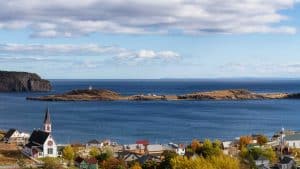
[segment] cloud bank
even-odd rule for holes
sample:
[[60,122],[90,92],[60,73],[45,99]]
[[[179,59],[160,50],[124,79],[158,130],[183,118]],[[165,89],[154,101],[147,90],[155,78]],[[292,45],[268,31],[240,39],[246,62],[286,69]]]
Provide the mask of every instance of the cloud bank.
[[56,37],[69,37],[87,35],[96,32],[126,34],[162,34],[175,33],[192,34],[215,33],[283,33],[292,34],[296,32],[296,28],[292,26],[284,24],[284,21],[289,19],[286,15],[282,14],[282,10],[292,9],[297,2],[296,0],[196,0],[161,0],[157,1],[149,0],[74,0],[53,0],[49,1],[39,0],[0,0],[1,4],[0,9],[0,29],[16,29],[29,28],[32,32],[31,37],[45,37],[49,38]]
[[96,57],[109,56],[111,59],[126,62],[134,61],[135,62],[156,60],[165,61],[170,61],[181,57],[179,53],[172,51],[167,50],[165,51],[159,51],[140,49],[142,50],[133,50],[119,47],[115,46],[103,46],[95,44],[83,44],[79,45],[69,44],[16,44],[0,44],[0,61],[46,61],[50,61],[54,59],[59,59],[59,57],[67,57],[78,56],[86,56],[90,57],[92,56]]

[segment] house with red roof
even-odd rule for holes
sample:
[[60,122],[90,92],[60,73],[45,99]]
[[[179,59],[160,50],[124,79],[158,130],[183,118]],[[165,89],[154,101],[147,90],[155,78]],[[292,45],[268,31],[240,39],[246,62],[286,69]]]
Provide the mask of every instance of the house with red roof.
[[79,168],[80,169],[98,169],[98,162],[96,158],[89,158],[85,159],[81,157],[77,157],[75,160],[75,166]]

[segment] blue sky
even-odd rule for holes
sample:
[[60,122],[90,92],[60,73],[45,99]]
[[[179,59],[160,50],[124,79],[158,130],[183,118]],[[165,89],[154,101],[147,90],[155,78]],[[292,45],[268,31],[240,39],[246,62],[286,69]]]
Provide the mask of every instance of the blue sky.
[[299,26],[300,6],[298,1],[292,0],[231,0],[227,1],[213,0],[177,0],[153,2],[147,0],[141,1],[132,0],[124,1],[117,0],[107,1],[96,0],[74,1],[69,0],[48,2],[37,0],[16,0],[6,1],[2,0],[0,10],[0,69],[5,70],[24,71],[35,72],[46,78],[99,79],[140,78],[207,78],[230,77],[267,77],[300,78],[300,45]]

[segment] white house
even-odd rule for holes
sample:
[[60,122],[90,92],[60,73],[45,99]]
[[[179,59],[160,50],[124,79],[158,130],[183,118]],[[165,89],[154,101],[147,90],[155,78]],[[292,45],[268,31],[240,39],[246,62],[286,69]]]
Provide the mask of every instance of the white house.
[[171,142],[171,143],[168,144],[168,146],[172,149],[170,150],[174,150],[177,154],[182,156],[185,155],[185,148],[183,144],[178,144],[180,145]]
[[4,137],[3,136],[3,141],[6,143],[15,143],[21,145],[22,145],[26,144],[30,136],[28,133],[20,132],[18,130],[14,129],[9,129],[8,133],[7,131],[6,133]]
[[292,135],[288,135],[284,137],[284,141],[286,145],[290,148],[300,148],[300,133],[296,133]]
[[94,140],[90,140],[86,145],[86,148],[90,148],[94,147],[99,148],[103,147],[104,145],[102,142],[95,139],[92,139]]
[[222,145],[223,153],[227,155],[228,155],[232,144],[232,141],[224,141],[223,143],[222,141]]
[[256,168],[261,169],[270,169],[270,161],[266,158],[262,156],[259,157],[259,158],[254,161],[256,166]]
[[43,125],[44,129],[45,130],[34,130],[31,135],[28,141],[23,150],[23,153],[30,156],[34,158],[49,157],[58,157],[57,146],[54,139],[51,134],[52,127],[51,124],[50,113],[48,108],[45,114],[44,123]]

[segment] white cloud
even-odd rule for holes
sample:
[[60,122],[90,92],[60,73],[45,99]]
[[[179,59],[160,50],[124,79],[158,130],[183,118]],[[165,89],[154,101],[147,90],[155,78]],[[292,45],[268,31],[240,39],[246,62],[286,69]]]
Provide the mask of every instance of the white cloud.
[[5,63],[3,62],[15,63],[19,63],[30,62],[28,63],[35,62],[47,62],[56,61],[58,60],[42,57],[24,57],[8,56],[0,56],[0,62]]
[[280,12],[283,10],[292,10],[293,6],[300,0],[203,0],[162,0],[158,1],[148,0],[84,0],[66,0],[62,1],[56,0],[49,1],[37,0],[0,0],[1,4],[0,9],[0,28],[5,29],[15,29],[27,27],[33,30],[32,37],[66,37],[86,35],[95,32],[116,33],[137,34],[179,32],[191,34],[214,33],[285,33],[292,34],[297,31],[295,27],[283,23],[288,17]]
[[[32,61],[39,61],[44,59],[54,57],[52,58],[71,56],[81,56],[85,57],[96,56],[94,57],[109,56],[112,60],[112,61],[116,60],[125,62],[130,61],[150,61],[154,60],[165,61],[169,61],[180,58],[180,54],[173,51],[167,51],[141,50],[136,51],[115,46],[103,46],[95,44],[83,44],[79,45],[63,44],[0,44],[0,60],[12,60],[10,61],[18,60],[22,60],[26,59]],[[93,67],[94,66],[91,61],[87,61],[83,63],[89,67]]]
[[136,55],[137,58],[153,58],[157,56],[157,55],[154,51],[148,50],[141,50],[137,52]]
[[123,62],[131,61],[129,62],[132,64],[136,64],[142,62],[147,62],[151,61],[151,63],[155,62],[156,61],[162,62],[175,61],[179,59],[180,59],[180,54],[177,53],[172,51],[159,51],[157,52],[153,50],[148,50],[142,49],[144,50],[134,51],[128,51],[119,53],[117,57],[118,61],[122,63]]

